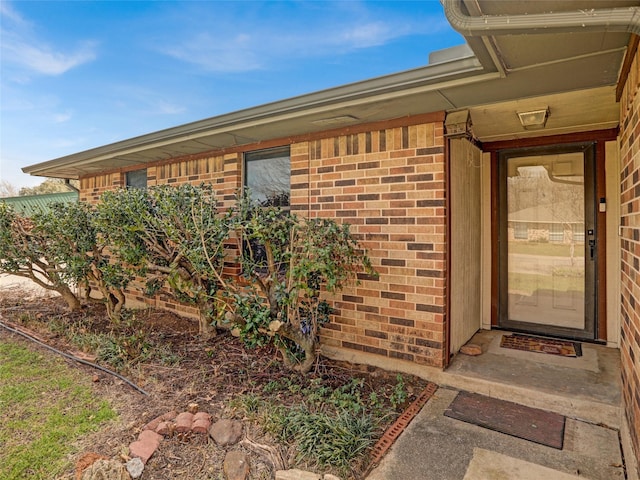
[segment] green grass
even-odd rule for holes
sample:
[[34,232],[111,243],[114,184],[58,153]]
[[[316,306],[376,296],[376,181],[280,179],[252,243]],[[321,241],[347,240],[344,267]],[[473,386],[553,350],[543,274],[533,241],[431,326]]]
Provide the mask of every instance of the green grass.
[[98,429],[102,423],[117,416],[107,402],[96,397],[92,392],[90,380],[80,371],[69,367],[61,358],[42,354],[16,343],[0,340],[0,410],[2,417],[0,424],[0,478],[4,480],[31,479],[53,479],[72,467],[68,456],[74,452],[73,443],[83,435]]
[[[549,243],[519,242],[509,242],[508,247],[509,254],[523,254],[545,256],[551,256],[570,257],[570,245],[565,244]],[[574,257],[578,258],[584,255],[584,244],[576,244],[575,246]]]
[[509,290],[512,292],[520,292],[523,294],[531,294],[538,290],[547,290],[568,291],[584,292],[584,277],[564,275],[559,275],[555,277],[548,275],[538,275],[513,272],[509,272]]

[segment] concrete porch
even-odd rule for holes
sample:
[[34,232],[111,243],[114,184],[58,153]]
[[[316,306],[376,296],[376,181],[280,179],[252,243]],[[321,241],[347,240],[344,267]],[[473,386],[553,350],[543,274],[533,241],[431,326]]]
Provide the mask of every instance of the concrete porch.
[[618,349],[589,343],[582,343],[582,356],[575,358],[540,353],[526,352],[500,347],[501,336],[510,332],[495,330],[481,330],[468,342],[482,346],[483,354],[475,357],[458,353],[447,369],[443,372],[439,383],[458,389],[466,390],[562,414],[577,419],[614,428],[620,428],[621,402],[620,354]]
[[[477,356],[456,355],[447,371],[429,371],[428,378],[440,386],[438,390],[398,439],[377,468],[371,472],[367,480],[388,480],[398,478],[411,478],[465,480],[485,480],[489,478],[530,479],[540,478],[609,480],[613,478],[637,480],[637,465],[630,448],[629,433],[622,418],[619,350],[605,346],[582,343],[582,356],[575,358],[514,350],[500,347],[501,336],[510,332],[487,330],[476,333],[470,342],[481,346],[483,353]],[[564,448],[558,450],[446,417],[444,413],[459,391],[468,391],[564,415],[567,419],[564,435]]]

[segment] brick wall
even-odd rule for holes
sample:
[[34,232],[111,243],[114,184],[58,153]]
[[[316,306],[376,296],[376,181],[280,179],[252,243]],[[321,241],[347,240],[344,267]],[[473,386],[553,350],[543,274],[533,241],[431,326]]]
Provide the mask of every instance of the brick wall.
[[79,200],[93,204],[97,203],[101,195],[106,191],[115,189],[124,185],[124,174],[118,172],[114,173],[110,173],[97,176],[81,178],[80,183],[80,189]]
[[[361,127],[359,133],[329,135],[317,140],[294,141],[291,145],[291,208],[296,214],[332,218],[352,225],[352,230],[368,250],[374,266],[380,275],[378,279],[362,276],[360,286],[354,286],[330,300],[337,312],[332,321],[321,333],[322,342],[330,346],[356,350],[442,368],[446,357],[445,304],[445,245],[446,239],[444,142],[441,118],[434,122],[388,126],[372,125],[370,131]],[[148,167],[148,185],[212,182],[224,209],[228,207],[241,183],[241,152],[204,158],[181,159]],[[104,191],[124,185],[124,172],[81,179],[81,200],[96,202]],[[152,299],[143,297],[140,287],[133,286],[128,293],[129,297],[141,302],[194,315],[197,311],[177,304],[166,292]]]
[[378,279],[363,277],[360,285],[346,290],[331,300],[338,314],[321,332],[322,343],[330,346],[357,350],[438,367],[444,366],[445,357],[445,244],[446,240],[444,139],[441,123],[428,123],[375,130],[300,143],[292,146],[292,210],[299,214],[331,218],[348,223],[367,249],[375,268],[380,274]]
[[628,420],[636,455],[640,455],[640,92],[640,56],[637,51],[620,101],[621,110],[620,123],[621,172],[621,223],[622,228],[621,249],[621,332],[620,345],[622,365],[623,395],[626,407],[625,412]]

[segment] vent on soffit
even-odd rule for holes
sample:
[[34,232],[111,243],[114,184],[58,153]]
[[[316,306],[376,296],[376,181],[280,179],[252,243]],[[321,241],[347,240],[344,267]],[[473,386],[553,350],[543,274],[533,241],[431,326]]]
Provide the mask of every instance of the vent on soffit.
[[359,120],[357,117],[350,115],[343,115],[315,120],[310,123],[322,126],[337,125],[349,123]]

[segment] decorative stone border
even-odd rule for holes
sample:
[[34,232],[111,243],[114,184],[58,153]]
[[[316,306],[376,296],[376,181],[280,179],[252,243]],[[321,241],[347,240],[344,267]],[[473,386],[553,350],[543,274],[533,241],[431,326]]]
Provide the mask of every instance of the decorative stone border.
[[[197,404],[190,404],[187,411],[182,412],[170,411],[159,416],[144,425],[137,439],[129,445],[129,454],[131,458],[123,465],[119,460],[111,460],[94,453],[85,454],[76,464],[76,480],[91,480],[104,477],[105,472],[120,480],[127,476],[135,480],[142,476],[146,464],[160,446],[163,438],[176,436],[182,440],[188,440],[192,435],[209,434],[218,446],[225,447],[240,442],[243,435],[243,423],[232,419],[221,419],[212,424],[212,416],[205,412],[199,412]],[[226,453],[223,463],[223,469],[226,480],[245,480],[249,475],[249,459],[243,451],[233,450]],[[330,474],[321,474],[295,469],[288,470],[276,470],[275,475],[276,480],[340,480],[340,478]]]

